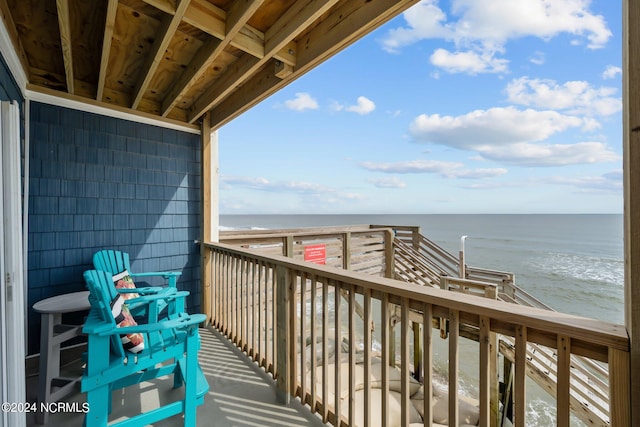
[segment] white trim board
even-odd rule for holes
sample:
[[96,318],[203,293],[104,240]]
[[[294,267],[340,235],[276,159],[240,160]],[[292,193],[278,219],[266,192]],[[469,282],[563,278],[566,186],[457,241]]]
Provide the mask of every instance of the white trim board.
[[154,116],[141,112],[137,114],[110,108],[106,106],[96,105],[98,101],[94,101],[96,104],[90,103],[42,92],[36,90],[26,89],[26,98],[32,101],[78,110],[85,112],[93,113],[109,117],[117,118],[131,121],[180,131],[193,134],[200,134],[199,126],[195,125],[180,124],[179,122],[171,122],[154,118]]

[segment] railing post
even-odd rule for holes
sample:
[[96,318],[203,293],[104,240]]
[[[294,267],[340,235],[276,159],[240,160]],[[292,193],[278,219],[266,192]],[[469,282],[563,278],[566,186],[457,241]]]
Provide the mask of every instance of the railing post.
[[392,230],[388,229],[385,232],[385,277],[390,278],[394,278],[395,274],[394,259],[394,234]]
[[609,372],[609,393],[610,415],[610,426],[621,426],[625,427],[631,425],[631,403],[630,364],[630,353],[609,348],[608,364]]
[[294,314],[290,309],[290,302],[293,297],[290,287],[291,280],[289,270],[279,264],[276,269],[276,331],[275,337],[277,358],[276,362],[277,366],[277,376],[276,380],[278,401],[287,405],[290,401],[293,385],[291,379],[291,364],[289,348],[291,338],[290,321],[290,316]]
[[351,270],[351,232],[345,232],[342,236],[342,253],[343,269],[347,270]]
[[288,235],[284,237],[283,242],[283,256],[290,257],[288,258],[293,258],[293,254],[294,240],[292,235]]

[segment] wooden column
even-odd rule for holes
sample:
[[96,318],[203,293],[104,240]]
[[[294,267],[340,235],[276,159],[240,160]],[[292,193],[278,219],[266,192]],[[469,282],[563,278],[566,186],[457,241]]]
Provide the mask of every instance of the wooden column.
[[276,372],[277,398],[280,403],[284,404],[288,404],[291,398],[293,384],[295,383],[295,372],[292,368],[292,363],[295,358],[292,354],[290,347],[289,349],[292,329],[292,317],[296,311],[292,307],[292,302],[295,303],[294,294],[291,290],[292,283],[289,272],[284,266],[276,266],[276,282],[275,297],[277,301],[276,306],[276,334],[274,338],[276,342]]
[[[624,229],[625,251],[625,324],[630,337],[630,382],[631,386],[629,402],[637,402],[640,398],[640,25],[640,1],[623,0],[623,158],[624,180]],[[631,425],[640,425],[640,407],[631,404]]]
[[213,133],[209,126],[211,113],[207,113],[201,125],[201,234],[201,278],[202,282],[201,301],[202,310],[211,321],[213,315],[212,310],[212,253],[204,246],[204,242],[218,242],[218,224],[219,220],[218,205],[218,165],[217,132]]

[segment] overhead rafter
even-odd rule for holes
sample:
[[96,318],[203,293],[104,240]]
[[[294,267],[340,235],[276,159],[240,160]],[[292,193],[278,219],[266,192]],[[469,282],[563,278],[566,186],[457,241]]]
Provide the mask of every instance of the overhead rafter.
[[245,59],[246,55],[238,61],[241,67],[233,67],[227,70],[225,74],[205,91],[194,103],[187,119],[191,123],[198,119],[201,115],[234,91],[237,86],[242,84],[248,79],[280,50],[288,44],[307,27],[335,5],[339,0],[299,0],[290,7],[274,24],[265,34],[265,43],[264,58],[257,60],[253,58]]
[[6,28],[19,61],[25,76],[29,76],[29,63],[23,46],[20,40],[20,37],[11,13],[7,4],[7,0],[0,0],[0,14]]
[[162,105],[162,115],[166,116],[175,105],[179,98],[190,86],[206,69],[209,64],[219,56],[246,24],[249,19],[262,4],[264,0],[255,1],[247,0],[234,2],[228,14],[226,14],[225,37],[221,40],[214,38],[209,41],[199,49],[196,55],[187,67],[186,71],[182,74],[171,90],[164,99]]
[[[183,18],[183,21],[220,40],[225,38],[227,29],[226,18],[226,14],[224,10],[210,3],[206,0],[192,0],[190,5]],[[230,41],[230,45],[261,60],[265,55],[264,50],[264,33],[261,31],[249,25],[244,25]],[[292,52],[295,47],[295,43],[284,47],[273,55],[273,57],[289,65],[295,66],[295,56]],[[166,0],[142,0],[166,13],[175,14],[175,7],[172,7],[170,2]]]
[[142,69],[143,73],[138,82],[133,94],[132,110],[137,108],[157,69],[163,57],[168,46],[176,31],[191,0],[180,0],[173,15],[168,15],[164,18],[160,27],[159,36],[155,40]]
[[118,0],[108,0],[107,11],[105,23],[105,27],[103,41],[103,45],[100,66],[96,97],[97,101],[101,101],[103,96],[106,78],[108,64],[112,41],[118,3]]
[[56,0],[56,5],[57,11],[61,45],[64,65],[67,89],[68,93],[73,94],[74,92],[74,77],[73,66],[72,45],[71,26],[70,22],[69,5],[68,0]]
[[[104,0],[92,6],[80,0],[59,0],[32,8],[32,0],[0,0],[0,15],[26,72],[22,79],[26,84],[60,92],[62,97],[69,95],[121,109],[157,116],[158,120],[180,121],[186,124],[201,120],[204,112],[212,111],[211,125],[220,126],[302,75],[338,51],[418,1],[410,0]],[[10,68],[20,69],[14,56]],[[50,34],[61,34],[52,40]]]
[[216,129],[228,122],[278,90],[350,44],[408,8],[419,0],[403,0],[396,2],[393,7],[389,7],[387,0],[371,0],[367,2],[346,2],[338,9],[334,11],[308,34],[305,34],[305,44],[298,49],[297,56],[298,63],[293,73],[282,80],[270,74],[277,72],[271,67],[267,67],[248,82],[243,85],[243,90],[234,92],[211,110],[211,129]]

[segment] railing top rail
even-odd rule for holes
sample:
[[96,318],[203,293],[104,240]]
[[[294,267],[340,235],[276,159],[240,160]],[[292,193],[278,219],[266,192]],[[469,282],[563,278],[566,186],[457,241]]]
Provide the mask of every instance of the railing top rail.
[[485,316],[508,325],[522,325],[535,330],[555,336],[565,335],[585,343],[603,346],[627,352],[629,351],[629,339],[625,326],[532,307],[520,306],[515,311],[513,305],[506,302],[490,300],[481,297],[450,292],[435,288],[414,286],[400,281],[374,276],[365,276],[345,270],[301,261],[281,256],[270,256],[262,255],[257,252],[222,243],[205,243],[205,247],[265,263],[275,263],[283,267],[342,282],[376,292],[385,293],[398,298],[407,298],[414,301],[427,303],[479,316]]
[[224,231],[220,233],[220,240],[229,241],[247,239],[256,239],[279,238],[288,236],[312,238],[315,237],[334,237],[345,233],[358,234],[364,234],[374,232],[379,232],[387,230],[389,228],[371,228],[368,226],[348,226],[344,227],[331,227],[313,228],[291,229],[263,230],[237,230]]
[[395,225],[387,225],[373,224],[369,226],[372,228],[391,228],[396,230],[411,231],[418,231],[420,230],[420,226],[415,226]]

